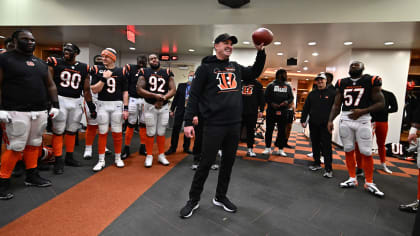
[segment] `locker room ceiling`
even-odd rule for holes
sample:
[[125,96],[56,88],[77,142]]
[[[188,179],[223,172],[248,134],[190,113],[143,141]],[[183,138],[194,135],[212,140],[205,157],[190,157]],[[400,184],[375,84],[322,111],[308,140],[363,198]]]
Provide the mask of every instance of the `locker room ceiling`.
[[[274,41],[280,41],[281,45],[270,44],[267,48],[268,58],[266,68],[273,68],[283,67],[292,72],[299,70],[303,73],[316,73],[325,70],[326,63],[340,55],[349,48],[366,49],[409,49],[420,48],[420,22],[398,22],[394,23],[345,23],[323,24],[285,24],[251,25],[188,25],[136,26],[137,35],[135,44],[127,41],[125,32],[126,26],[47,26],[25,27],[33,31],[39,45],[59,45],[65,42],[72,42],[82,44],[92,43],[100,47],[112,47],[121,52],[140,53],[162,52],[165,48],[169,50],[169,54],[181,56],[187,54],[203,56],[212,54],[212,41],[218,34],[226,32],[236,36],[239,41],[235,48],[253,48],[251,35],[254,30],[260,27],[269,28],[274,34]],[[0,27],[0,35],[7,36],[19,28],[13,27]],[[298,66],[286,66],[286,59],[292,57],[298,57]],[[395,45],[387,46],[383,44],[388,41],[394,41]],[[354,43],[348,47],[344,45],[344,41],[350,41]],[[316,46],[309,46],[308,42],[316,42]],[[137,51],[130,51],[128,47],[135,47]],[[319,56],[312,56],[314,52],[318,52]],[[247,45],[242,42],[248,41],[252,43]],[[189,49],[194,49],[194,52],[189,52]],[[280,56],[276,53],[284,53]],[[308,70],[302,70],[306,66]]]

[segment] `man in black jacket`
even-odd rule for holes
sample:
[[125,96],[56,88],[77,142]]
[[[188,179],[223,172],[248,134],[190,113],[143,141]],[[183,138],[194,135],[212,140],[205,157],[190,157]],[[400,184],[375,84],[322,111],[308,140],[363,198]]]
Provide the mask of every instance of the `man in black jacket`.
[[236,212],[237,208],[226,196],[229,184],[232,168],[235,158],[239,140],[242,109],[241,80],[253,80],[260,75],[264,67],[266,55],[263,49],[263,44],[255,46],[258,51],[256,61],[252,67],[244,67],[235,62],[228,60],[233,50],[232,45],[237,43],[237,38],[225,33],[216,37],[214,41],[214,46],[216,55],[205,57],[196,72],[196,76],[192,83],[190,94],[184,117],[185,123],[184,132],[187,137],[194,137],[193,117],[200,114],[203,119],[198,122],[204,122],[203,134],[202,155],[199,166],[194,176],[189,195],[189,200],[185,206],[181,209],[180,214],[181,218],[189,218],[193,213],[193,211],[199,207],[200,196],[203,190],[204,184],[208,176],[210,168],[216,157],[218,149],[222,149],[223,153],[216,192],[216,196],[213,200],[213,204],[220,207],[229,212]]
[[286,131],[285,133],[287,122],[287,112],[288,106],[292,103],[294,98],[291,86],[287,82],[287,73],[285,69],[281,69],[276,72],[275,80],[268,85],[265,91],[265,100],[268,105],[267,110],[267,115],[265,139],[266,147],[262,154],[269,155],[271,151],[272,136],[275,124],[277,124],[278,133],[276,134],[278,135],[276,140],[275,145],[279,148],[277,152],[272,153],[283,156],[287,156],[283,149],[286,145]]
[[263,114],[265,105],[264,98],[264,94],[262,85],[256,80],[252,80],[250,81],[243,81],[242,84],[243,111],[242,116],[242,123],[246,128],[246,134],[248,153],[247,151],[247,156],[251,157],[255,157],[257,155],[253,151],[254,140],[255,136],[255,130],[256,126],[257,118],[261,118]]
[[328,178],[332,178],[332,160],[331,133],[327,130],[328,119],[332,106],[334,103],[335,93],[336,92],[326,87],[327,78],[325,73],[319,73],[315,79],[317,85],[317,89],[312,90],[309,94],[305,102],[301,118],[301,125],[305,128],[307,124],[306,121],[309,114],[309,119],[310,139],[311,137],[314,164],[308,167],[310,170],[315,171],[321,169],[320,152],[322,151],[324,157],[325,167],[325,172],[323,176]]
[[[170,108],[170,116],[174,118],[174,122],[172,132],[171,141],[171,145],[169,149],[164,154],[169,155],[175,153],[178,145],[179,135],[182,125],[184,119],[185,107],[188,101],[190,88],[191,88],[191,83],[194,77],[194,71],[190,71],[188,75],[188,82],[179,84],[174,98],[172,104]],[[190,147],[190,139],[184,135],[184,140],[183,149],[185,153],[191,154]]]

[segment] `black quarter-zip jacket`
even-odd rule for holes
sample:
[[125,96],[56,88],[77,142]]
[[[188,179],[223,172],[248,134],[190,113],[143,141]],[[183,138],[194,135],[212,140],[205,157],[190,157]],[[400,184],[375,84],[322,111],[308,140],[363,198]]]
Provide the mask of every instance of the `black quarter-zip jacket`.
[[328,122],[330,112],[334,103],[335,96],[337,92],[328,88],[320,90],[321,89],[315,89],[310,92],[305,102],[301,118],[301,123],[303,123],[307,120],[307,116],[310,115],[309,123],[320,125],[327,124]]
[[256,59],[253,66],[245,67],[233,61],[225,60],[220,60],[215,56],[208,56],[202,59],[202,63],[196,70],[195,78],[192,82],[190,91],[190,95],[185,112],[184,118],[185,122],[185,126],[192,126],[192,119],[199,114],[202,116],[206,125],[214,125],[218,126],[235,124],[241,122],[242,107],[241,80],[247,81],[256,79],[261,73],[265,65],[266,55],[264,50],[258,51]]

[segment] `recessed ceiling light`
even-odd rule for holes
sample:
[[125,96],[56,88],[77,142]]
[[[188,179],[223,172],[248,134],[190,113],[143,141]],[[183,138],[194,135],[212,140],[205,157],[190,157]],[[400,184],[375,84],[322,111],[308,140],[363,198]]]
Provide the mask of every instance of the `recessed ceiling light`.
[[137,49],[134,47],[129,47],[129,50],[133,50],[133,51]]
[[348,46],[353,44],[354,43],[350,41],[346,41],[345,43],[344,41],[344,45]]
[[388,41],[384,43],[384,45],[389,46],[390,45],[394,45],[394,42],[390,41]]
[[302,71],[298,70],[296,71],[299,73]]
[[309,80],[307,77],[306,80]]
[[248,45],[251,43],[248,41],[243,41],[243,44]]
[[305,63],[308,63],[310,61],[308,60],[304,60]]
[[282,56],[283,54],[284,53],[280,52],[276,54],[279,56]]
[[318,56],[320,54],[316,52],[315,52],[311,54],[313,55],[311,56]]
[[276,45],[281,45],[281,42],[277,41],[272,44]]
[[196,50],[192,49],[188,49],[189,52],[194,52]]
[[309,47],[310,46],[314,46],[317,45],[317,42],[313,41],[312,42],[308,42]]
[[3,39],[6,37],[1,35],[0,34],[0,38]]
[[304,69],[305,71],[308,70],[308,67],[304,66],[306,67],[303,67],[303,71]]

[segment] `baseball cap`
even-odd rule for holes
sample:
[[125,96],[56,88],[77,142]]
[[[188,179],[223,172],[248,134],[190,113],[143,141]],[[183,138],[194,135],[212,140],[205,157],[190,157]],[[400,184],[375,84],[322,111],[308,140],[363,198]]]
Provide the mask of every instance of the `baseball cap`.
[[230,40],[232,41],[232,44],[236,44],[238,41],[236,37],[228,34],[226,33],[218,35],[215,39],[214,42],[216,44],[223,41]]
[[326,73],[321,72],[323,73],[319,73],[314,79],[314,80],[321,79],[327,79],[326,75],[324,74]]

